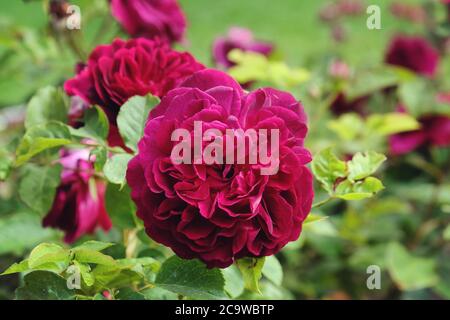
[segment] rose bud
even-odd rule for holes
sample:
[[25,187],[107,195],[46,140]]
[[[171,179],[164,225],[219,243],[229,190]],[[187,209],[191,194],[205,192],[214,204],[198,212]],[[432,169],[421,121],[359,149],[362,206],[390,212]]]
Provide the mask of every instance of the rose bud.
[[164,42],[140,38],[127,41],[117,39],[110,45],[98,46],[91,54],[86,65],[79,68],[79,72],[76,76],[65,83],[65,90],[69,96],[78,96],[91,105],[98,105],[103,108],[110,122],[110,134],[107,140],[111,146],[125,146],[118,132],[116,119],[121,106],[130,98],[136,95],[144,96],[150,93],[161,98],[168,91],[176,86],[193,73],[205,67],[198,62],[188,53],[181,53],[173,50]]
[[186,20],[184,14],[176,0],[111,0],[111,8],[112,14],[118,21],[126,31],[129,34],[134,37],[143,37],[151,39],[157,37],[169,42],[179,42],[183,40],[186,27]]
[[64,240],[68,243],[72,243],[82,236],[87,234],[91,234],[98,228],[108,231],[111,227],[111,222],[105,208],[104,198],[106,186],[103,181],[95,179],[94,175],[95,171],[93,165],[89,160],[89,150],[64,150],[61,155],[60,163],[63,168],[61,176],[61,183],[57,189],[52,208],[43,221],[43,226],[60,229],[65,232]]
[[269,56],[273,52],[274,48],[272,44],[255,40],[251,31],[244,28],[234,27],[229,30],[227,37],[220,37],[216,39],[213,45],[213,59],[216,65],[225,68],[233,67],[234,63],[228,59],[228,54],[234,49],[241,49],[239,50],[259,53],[265,56]]
[[436,49],[423,38],[417,37],[399,35],[392,40],[385,57],[386,63],[402,67],[424,76],[433,77],[436,73],[439,62],[439,55]]
[[[209,267],[227,267],[239,258],[269,256],[278,252],[289,242],[298,239],[304,221],[311,209],[314,192],[311,172],[306,166],[311,160],[311,154],[304,146],[304,140],[307,134],[307,119],[302,105],[289,93],[267,88],[245,93],[236,81],[221,71],[207,69],[196,73],[175,89],[171,90],[152,111],[146,124],[144,136],[139,143],[139,152],[128,164],[127,179],[132,191],[132,197],[137,206],[137,216],[143,220],[147,234],[156,241],[171,248],[176,254],[185,259],[199,258]],[[199,121],[202,128],[221,133],[236,129],[249,130],[272,129],[279,132],[279,156],[275,158],[279,169],[271,175],[263,175],[259,164],[229,162],[208,164],[202,163],[191,164],[174,162],[172,156],[176,143],[171,139],[175,129],[182,129],[195,137],[195,128]],[[236,150],[231,147],[231,155]]]

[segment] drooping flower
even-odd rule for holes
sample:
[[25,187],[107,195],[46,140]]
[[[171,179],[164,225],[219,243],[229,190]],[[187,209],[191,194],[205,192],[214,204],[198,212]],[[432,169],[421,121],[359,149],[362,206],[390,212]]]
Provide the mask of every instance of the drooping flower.
[[235,64],[229,60],[228,55],[233,49],[239,49],[243,51],[247,51],[259,53],[268,57],[273,52],[274,48],[272,44],[255,40],[251,31],[244,28],[234,27],[229,30],[227,37],[220,37],[216,39],[213,45],[213,59],[216,64],[224,68],[229,68]]
[[[312,176],[306,164],[311,161],[311,155],[303,145],[307,132],[307,120],[302,106],[288,93],[266,88],[246,94],[235,80],[220,71],[210,69],[197,72],[177,88],[169,92],[151,113],[146,125],[144,136],[139,143],[139,152],[128,165],[127,180],[132,190],[132,197],[137,205],[137,216],[144,221],[147,234],[156,241],[172,248],[177,255],[185,259],[200,258],[210,267],[227,267],[237,259],[244,257],[261,257],[275,254],[289,242],[297,239],[302,229],[302,224],[311,209],[313,194]],[[261,164],[189,164],[172,162],[171,153],[176,144],[171,138],[175,129],[183,128],[191,132],[199,120],[203,129],[217,129],[221,134],[228,129],[279,130],[279,143],[278,172],[272,176],[260,174]]]
[[106,185],[101,181],[94,178],[94,170],[93,165],[89,160],[89,150],[64,150],[61,156],[60,163],[63,168],[61,176],[61,183],[57,189],[52,208],[43,220],[43,226],[60,229],[65,232],[65,241],[70,244],[84,235],[93,233],[96,229],[101,228],[106,231],[110,229],[112,225],[109,217],[106,211],[104,199]]
[[[417,130],[396,134],[390,137],[389,143],[390,145],[390,153],[393,155],[403,155],[414,151],[423,146],[447,147],[450,146],[450,116],[442,115],[431,114],[422,116],[418,121],[421,125],[421,128]],[[407,112],[407,108],[401,106],[397,109],[401,112]]]
[[99,46],[92,52],[86,65],[79,67],[79,71],[75,78],[68,80],[65,84],[65,91],[72,96],[79,96],[88,103],[101,106],[107,115],[110,122],[110,129],[109,143],[113,146],[122,146],[123,142],[118,134],[116,119],[121,106],[130,98],[136,95],[144,96],[150,93],[156,96],[160,97],[183,81],[187,77],[205,67],[198,62],[188,53],[181,53],[173,50],[163,42],[140,38],[127,41],[117,39],[110,45]]
[[418,74],[433,78],[437,70],[439,62],[439,55],[437,50],[423,38],[418,37],[398,35],[392,40],[385,58],[386,63],[402,67],[410,70]]
[[178,42],[183,40],[186,28],[186,19],[184,14],[176,0],[111,0],[111,6],[112,14],[129,34],[134,37],[143,37],[152,39],[157,37],[171,43]]

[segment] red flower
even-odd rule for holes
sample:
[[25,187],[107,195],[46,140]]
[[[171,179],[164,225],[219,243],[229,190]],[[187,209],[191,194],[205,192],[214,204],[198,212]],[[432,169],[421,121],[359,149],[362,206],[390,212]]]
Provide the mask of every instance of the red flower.
[[[423,146],[428,145],[439,147],[446,147],[450,146],[450,117],[443,115],[424,115],[419,120],[421,128],[417,130],[397,134],[390,137],[390,153],[394,155],[403,155],[411,152]],[[406,112],[406,107],[400,107],[399,112]]]
[[65,232],[65,241],[71,243],[86,234],[93,233],[99,226],[107,232],[111,227],[111,222],[105,208],[104,197],[106,185],[101,181],[93,180],[94,184],[89,182],[93,177],[94,169],[92,163],[88,161],[89,153],[87,150],[79,151],[65,151],[62,155],[60,162],[63,167],[63,171],[61,177],[61,183],[58,189],[51,209],[43,221],[43,226],[61,229]]
[[153,38],[157,37],[165,40],[169,42],[177,42],[183,40],[186,27],[186,19],[181,9],[176,0],[111,0],[111,9],[113,15],[130,35],[134,37],[140,37]]
[[123,146],[123,142],[118,134],[116,120],[120,107],[130,98],[136,95],[144,96],[150,93],[160,97],[176,86],[193,73],[205,67],[196,61],[189,53],[181,53],[173,50],[166,44],[160,41],[154,41],[141,38],[125,41],[119,39],[114,41],[111,45],[105,45],[97,47],[90,56],[87,65],[80,67],[77,76],[65,83],[65,91],[72,96],[77,95],[89,103],[101,106],[109,118],[111,130],[108,140],[112,146]]
[[[313,198],[312,176],[306,165],[312,159],[309,151],[302,145],[307,133],[306,116],[302,107],[291,94],[271,89],[262,89],[246,94],[237,82],[224,73],[214,70],[204,70],[196,73],[177,88],[169,92],[152,112],[146,125],[144,136],[139,144],[139,154],[129,162],[127,179],[132,191],[132,197],[138,207],[137,216],[144,221],[147,234],[156,241],[170,247],[180,256],[187,259],[200,258],[210,267],[227,267],[236,259],[248,256],[259,257],[275,254],[289,242],[299,238],[303,222],[310,211]],[[279,143],[278,172],[272,176],[260,174],[261,164],[177,164],[171,161],[171,153],[175,143],[170,141],[174,129],[183,128],[191,133],[196,121],[201,121],[204,129],[215,129],[222,133],[229,129],[279,129]]]
[[436,73],[439,62],[439,55],[436,49],[424,39],[419,37],[397,36],[392,41],[385,58],[386,63],[406,68],[416,73],[426,76],[433,77]]

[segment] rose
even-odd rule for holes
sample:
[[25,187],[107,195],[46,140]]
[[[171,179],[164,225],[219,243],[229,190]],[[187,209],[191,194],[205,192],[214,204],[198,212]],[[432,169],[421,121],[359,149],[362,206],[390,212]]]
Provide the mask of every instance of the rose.
[[134,37],[140,37],[153,38],[158,37],[169,42],[177,42],[183,40],[186,27],[186,19],[181,9],[176,0],[111,0],[111,6],[112,14],[129,34]]
[[[246,94],[237,82],[224,73],[214,70],[198,71],[177,88],[169,92],[151,113],[146,125],[144,136],[139,143],[139,152],[128,165],[127,180],[132,190],[132,197],[137,205],[137,216],[144,221],[147,234],[156,241],[172,248],[177,255],[185,259],[198,258],[204,261],[208,267],[227,267],[237,259],[248,256],[259,257],[275,254],[289,242],[299,238],[303,222],[310,211],[313,197],[312,175],[305,165],[311,161],[311,154],[302,146],[307,133],[306,116],[302,107],[290,94],[272,89],[262,89]],[[279,171],[273,176],[260,175],[260,165],[214,164],[174,164],[171,160],[171,153],[176,143],[170,141],[174,129],[183,128],[192,132],[195,121],[202,121],[203,128],[214,128],[222,132],[228,129],[279,129]]]
[[71,243],[86,234],[93,233],[99,226],[107,232],[111,227],[111,222],[105,208],[104,197],[106,185],[101,181],[95,179],[93,166],[89,159],[89,151],[85,150],[70,151],[64,150],[59,161],[63,168],[61,176],[61,183],[57,189],[52,208],[43,220],[43,226],[61,229],[65,232],[65,241]]
[[392,40],[385,57],[386,63],[406,68],[414,72],[425,76],[432,77],[434,76],[437,70],[439,62],[439,55],[436,49],[424,39],[419,37],[414,37],[399,35]]
[[130,98],[136,95],[144,96],[150,93],[160,97],[183,81],[188,76],[204,67],[188,53],[182,53],[172,50],[166,43],[141,38],[127,41],[117,39],[110,45],[99,46],[92,52],[86,65],[77,65],[78,73],[76,77],[67,81],[65,85],[66,92],[72,96],[79,96],[88,103],[101,106],[106,113],[110,122],[109,144],[113,146],[124,146],[118,133],[116,120],[120,107]]
[[[446,147],[450,146],[450,116],[430,114],[421,117],[418,120],[421,125],[421,128],[413,131],[405,132],[391,136],[389,140],[390,148],[390,153],[394,155],[403,155],[411,152],[423,146],[429,145],[439,147]],[[403,106],[401,106],[397,109],[401,112],[407,112],[407,109]],[[441,102],[445,103],[446,102],[443,98]]]
[[239,49],[243,51],[247,51],[259,53],[266,56],[270,55],[273,52],[274,48],[272,44],[264,42],[256,41],[251,31],[247,29],[243,28],[234,27],[229,30],[227,37],[220,37],[216,39],[213,45],[213,58],[216,65],[228,68],[234,65],[234,63],[228,59],[228,54],[234,49]]

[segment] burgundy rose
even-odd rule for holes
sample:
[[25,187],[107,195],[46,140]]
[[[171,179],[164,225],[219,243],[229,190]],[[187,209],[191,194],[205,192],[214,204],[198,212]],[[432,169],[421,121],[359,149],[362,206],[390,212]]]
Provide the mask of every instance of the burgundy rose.
[[[169,92],[152,112],[146,125],[144,136],[140,142],[138,155],[133,158],[128,166],[127,179],[132,191],[132,197],[137,205],[137,216],[144,221],[147,234],[156,241],[172,248],[177,255],[185,259],[200,258],[210,267],[227,267],[237,259],[248,256],[259,257],[275,254],[289,242],[299,238],[303,222],[310,211],[313,198],[312,175],[306,166],[311,160],[311,155],[303,145],[307,132],[307,120],[303,108],[290,94],[272,89],[262,89],[246,94],[237,82],[224,73],[216,70],[204,70],[196,73],[177,88]],[[176,143],[170,141],[174,129],[184,128],[192,132],[195,121],[201,121],[203,130],[214,128],[223,133],[227,129],[279,129],[279,171],[272,176],[260,174],[261,165],[241,164],[175,164],[171,159],[171,152]]]
[[141,38],[127,41],[117,39],[110,45],[99,46],[92,52],[87,63],[84,68],[80,67],[77,76],[65,83],[65,91],[72,96],[79,96],[87,102],[93,105],[98,105],[102,107],[109,118],[111,130],[108,142],[113,146],[123,146],[123,142],[118,134],[116,120],[120,107],[130,98],[136,95],[144,96],[150,93],[160,97],[183,81],[187,77],[205,67],[199,63],[188,53],[181,53],[173,50],[166,44],[160,41],[154,41]]
[[437,50],[423,38],[419,37],[401,36],[397,36],[392,40],[385,58],[386,63],[406,68],[414,72],[425,76],[432,77],[435,75],[439,62],[439,55]]
[[177,42],[183,40],[186,27],[186,19],[177,1],[175,0],[111,0],[111,6],[112,14],[129,34],[134,37],[145,37],[151,39],[157,37],[170,42]]
[[89,151],[85,150],[77,151],[69,151],[65,150],[61,157],[60,162],[63,167],[61,178],[61,182],[56,193],[52,208],[43,221],[43,226],[61,229],[65,232],[65,241],[71,243],[86,234],[91,234],[99,227],[107,232],[111,227],[111,222],[105,208],[104,197],[106,187],[104,183],[94,178],[94,169],[92,164],[89,160]]
[[[402,133],[391,136],[389,141],[390,145],[390,153],[394,155],[403,155],[411,152],[423,146],[429,145],[439,147],[446,147],[450,146],[450,117],[443,115],[424,115],[419,120],[421,128],[417,130]],[[406,112],[406,108],[402,106],[398,108],[400,112]]]
[[243,51],[247,51],[259,53],[268,57],[273,52],[274,48],[272,44],[266,42],[256,41],[251,31],[243,28],[234,27],[229,30],[227,37],[220,37],[216,39],[213,45],[213,58],[216,65],[226,68],[233,66],[233,62],[229,60],[228,55],[233,49],[239,49]]

